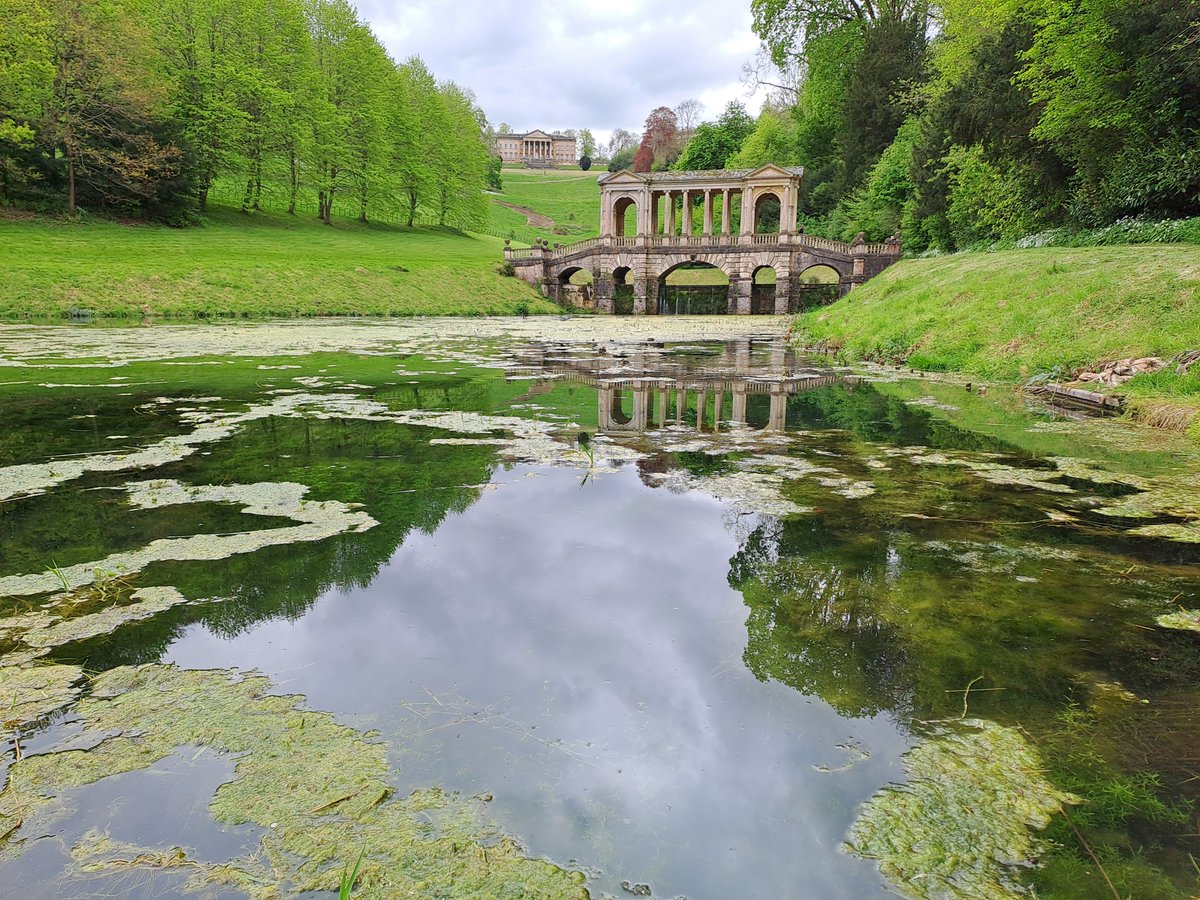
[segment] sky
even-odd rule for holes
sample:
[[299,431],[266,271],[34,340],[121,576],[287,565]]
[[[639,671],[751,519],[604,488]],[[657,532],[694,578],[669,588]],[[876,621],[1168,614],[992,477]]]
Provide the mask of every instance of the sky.
[[439,79],[451,79],[474,92],[492,124],[508,123],[515,132],[590,128],[602,143],[618,126],[640,134],[645,117],[656,106],[676,107],[684,99],[698,99],[705,107],[704,119],[714,119],[729,100],[741,99],[754,114],[761,106],[763,96],[749,97],[741,79],[741,65],[754,55],[759,42],[751,30],[750,0],[453,0],[356,0],[360,13],[397,61],[419,54]]

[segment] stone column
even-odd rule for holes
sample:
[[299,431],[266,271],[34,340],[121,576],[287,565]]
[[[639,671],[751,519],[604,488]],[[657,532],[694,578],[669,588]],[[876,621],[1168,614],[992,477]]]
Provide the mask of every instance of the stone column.
[[599,404],[598,413],[598,429],[603,432],[611,427],[612,389],[610,385],[601,385],[598,389],[598,400]]
[[766,430],[773,431],[784,431],[786,424],[786,408],[787,394],[783,392],[782,386],[773,386],[771,391],[770,402],[769,421]]
[[668,400],[668,390],[661,387],[658,393],[657,424],[658,428],[664,428],[666,419]]
[[650,194],[650,213],[649,217],[650,223],[650,227],[649,232],[650,236],[657,236],[660,222],[658,204],[658,195],[652,191]]
[[667,212],[668,234],[672,236],[676,235],[676,216],[674,198],[673,192],[667,191],[665,195],[667,204]]
[[634,315],[645,315],[647,307],[647,299],[648,281],[643,277],[635,277],[633,282],[634,292]]
[[641,431],[645,429],[648,422],[649,411],[648,407],[649,393],[642,382],[634,382],[633,389],[633,414],[631,424],[635,430]]
[[704,194],[703,221],[702,232],[704,236],[711,236],[713,232],[713,208],[712,193],[711,189],[705,189]]
[[733,390],[732,413],[731,422],[741,424],[746,424],[746,417],[748,394],[748,387],[744,384],[735,385]]
[[596,307],[597,311],[611,314],[613,310],[613,294],[614,284],[611,275],[600,270],[596,270],[593,274],[593,287]]
[[740,235],[745,236],[753,234],[755,225],[754,218],[754,200],[753,191],[747,191],[743,190],[742,194],[740,230]]
[[729,288],[729,310],[731,314],[744,315],[749,315],[751,311],[751,300],[753,284],[752,277],[740,275],[736,278],[731,278]]
[[685,190],[682,193],[682,222],[681,231],[686,240],[691,238],[693,228],[692,215],[692,207],[690,199],[691,191]]
[[697,391],[696,408],[696,431],[704,431],[704,421],[706,416],[707,398],[707,391],[702,390]]
[[675,420],[676,424],[683,424],[685,413],[687,405],[687,389],[683,388],[677,387],[676,392],[676,411]]
[[724,399],[724,392],[721,390],[716,390],[714,398],[713,430],[718,432],[722,414]]
[[722,211],[721,236],[727,236],[731,234],[731,228],[730,224],[731,214],[731,192],[728,188],[722,191]]
[[781,274],[777,272],[776,276],[775,299],[775,313],[779,315],[787,314],[790,310],[790,290],[791,280],[789,274]]

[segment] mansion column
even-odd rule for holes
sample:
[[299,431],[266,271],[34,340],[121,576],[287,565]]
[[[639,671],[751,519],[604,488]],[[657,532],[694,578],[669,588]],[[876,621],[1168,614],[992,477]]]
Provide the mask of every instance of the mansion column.
[[702,233],[706,236],[711,236],[713,231],[713,212],[712,191],[707,188],[704,192],[703,218]]

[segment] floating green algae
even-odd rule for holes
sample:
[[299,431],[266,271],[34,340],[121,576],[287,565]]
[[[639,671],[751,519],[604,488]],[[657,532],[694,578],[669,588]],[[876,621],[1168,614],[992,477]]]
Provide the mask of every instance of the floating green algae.
[[849,832],[848,849],[861,856],[879,860],[881,870],[894,887],[906,895],[923,898],[1008,896],[1023,893],[1015,878],[1016,868],[1034,863],[1041,849],[1031,829],[1043,829],[1064,803],[1078,803],[1080,798],[1058,790],[1045,779],[1039,756],[1018,730],[983,720],[966,720],[919,744],[904,757],[908,783],[884,788],[869,801]]
[[[114,775],[147,768],[183,746],[201,746],[234,757],[234,778],[216,789],[208,808],[216,822],[228,825],[254,824],[265,831],[253,853],[213,865],[190,860],[180,847],[167,851],[171,864],[193,868],[192,886],[235,885],[254,897],[274,897],[314,890],[337,890],[343,865],[363,853],[356,897],[587,897],[583,876],[525,856],[518,844],[482,826],[474,806],[456,796],[429,789],[397,799],[387,781],[386,748],[335,722],[329,714],[303,709],[301,697],[272,695],[266,677],[217,670],[199,671],[154,664],[114,669],[97,677],[75,710],[83,730],[71,739],[72,748],[92,744],[90,749],[61,749],[23,758],[11,767],[8,785],[0,796],[0,834],[11,834],[1,853],[20,854],[26,837],[39,833],[39,824],[53,816],[63,791]],[[92,869],[106,865],[161,867],[163,848],[105,847],[92,834],[79,853]],[[69,684],[79,670],[49,665],[41,676],[47,684]]]
[[139,549],[112,554],[104,559],[45,572],[0,578],[0,596],[25,596],[48,592],[66,583],[75,588],[91,584],[105,572],[137,573],[156,561],[215,560],[276,545],[317,541],[341,533],[366,531],[378,524],[373,518],[353,505],[334,501],[315,501],[304,499],[309,487],[300,484],[267,482],[252,484],[189,486],[168,479],[126,484],[131,506],[144,509],[191,503],[240,503],[245,514],[288,518],[298,523],[294,526],[218,535],[201,534],[186,537],[158,539]]
[[[20,641],[34,648],[51,648],[113,632],[125,624],[146,619],[172,608],[189,602],[178,590],[169,586],[154,586],[132,591],[129,603],[111,606],[98,612],[73,617],[45,610],[45,624],[31,626],[17,636]],[[60,610],[63,604],[57,604]]]
[[[39,720],[63,707],[79,695],[78,684],[84,675],[79,667],[66,665],[31,665],[22,667],[14,666],[0,666],[0,734],[8,733]],[[7,829],[0,821],[0,835]]]
[[1200,632],[1200,610],[1181,610],[1158,616],[1156,622],[1160,627],[1188,630]]

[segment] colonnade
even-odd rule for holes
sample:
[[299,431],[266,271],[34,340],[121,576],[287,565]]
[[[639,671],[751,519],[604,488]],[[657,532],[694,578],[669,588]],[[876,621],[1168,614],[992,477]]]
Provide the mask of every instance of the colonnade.
[[[732,210],[741,207],[743,200],[742,189],[705,188],[659,191],[652,191],[650,195],[650,235],[692,235],[694,231],[694,212],[693,197],[703,197],[701,235],[710,237],[717,233],[723,236],[730,236],[732,226]],[[720,232],[715,231],[717,202],[720,204]],[[742,232],[749,226],[753,231],[753,214],[750,222],[742,222]],[[677,201],[682,198],[679,220],[677,222]],[[738,197],[736,206],[731,198]]]
[[[598,384],[598,422],[600,431],[643,431],[655,426],[662,429],[669,423],[679,426],[684,425],[689,407],[695,410],[695,430],[701,432],[719,430],[721,424],[743,425],[747,423],[747,405],[749,389],[747,384],[733,384],[732,389],[665,385],[652,379],[630,385]],[[793,392],[784,384],[771,385],[769,416],[764,431],[783,431],[785,427],[787,397]],[[632,410],[627,417],[623,411],[622,402],[627,388],[632,396]],[[732,395],[731,416],[725,417],[726,393]]]
[[523,140],[523,154],[524,158],[546,158],[548,159],[553,157],[553,140]]

